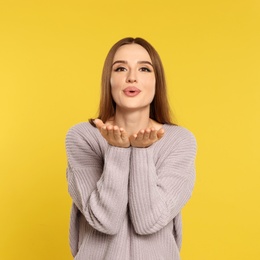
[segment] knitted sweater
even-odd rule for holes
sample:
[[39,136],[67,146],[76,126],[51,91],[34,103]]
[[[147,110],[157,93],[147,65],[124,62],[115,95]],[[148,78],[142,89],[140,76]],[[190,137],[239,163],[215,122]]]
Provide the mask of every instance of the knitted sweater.
[[182,126],[164,125],[165,133],[162,139],[147,148],[120,148],[109,145],[96,128],[88,123],[80,123],[69,130],[66,137],[66,148],[68,160],[67,177],[69,192],[73,202],[70,223],[70,245],[72,254],[75,260],[180,260],[180,252],[182,229],[180,212],[190,197],[193,189],[195,177],[194,162],[196,151],[196,142],[194,136]]

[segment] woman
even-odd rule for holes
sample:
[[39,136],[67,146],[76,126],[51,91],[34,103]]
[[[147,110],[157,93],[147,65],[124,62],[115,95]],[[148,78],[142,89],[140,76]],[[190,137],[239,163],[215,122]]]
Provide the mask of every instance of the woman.
[[67,175],[69,191],[73,201],[70,230],[70,246],[75,260],[175,260],[180,259],[181,233],[181,210],[190,197],[193,189],[195,176],[194,163],[196,152],[196,144],[195,139],[189,131],[172,123],[170,118],[163,67],[159,55],[148,42],[140,38],[124,38],[116,43],[109,52],[105,61],[102,76],[102,90],[98,118],[72,127],[67,135],[66,142],[68,161]]

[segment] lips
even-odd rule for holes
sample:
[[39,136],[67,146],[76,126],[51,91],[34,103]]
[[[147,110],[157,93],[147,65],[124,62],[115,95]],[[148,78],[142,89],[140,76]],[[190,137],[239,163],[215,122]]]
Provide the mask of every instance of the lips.
[[128,87],[123,90],[123,91],[126,96],[133,97],[138,95],[141,91],[141,90],[135,87]]

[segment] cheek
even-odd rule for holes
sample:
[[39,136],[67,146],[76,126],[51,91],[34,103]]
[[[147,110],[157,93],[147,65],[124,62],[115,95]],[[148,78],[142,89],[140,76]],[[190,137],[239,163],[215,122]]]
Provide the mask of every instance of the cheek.
[[111,76],[110,80],[110,84],[111,88],[112,88],[114,84],[114,80]]
[[117,88],[120,84],[119,85],[120,81],[118,77],[115,77],[111,76],[110,79],[110,84],[112,89],[115,88]]
[[151,76],[145,76],[147,77],[140,78],[139,83],[140,81],[142,85],[147,88],[151,89],[155,88],[156,82],[156,80],[154,76],[150,75]]
[[150,80],[150,84],[151,88],[155,94],[156,85],[156,81],[155,78],[153,78]]
[[111,77],[110,79],[110,83],[111,89],[110,89],[113,100],[115,99],[116,90],[117,88],[116,87],[117,85],[115,79]]
[[147,82],[149,82],[149,85],[155,87],[156,81],[155,75],[151,75],[151,76],[147,78]]
[[113,100],[115,101],[116,98],[117,100],[117,90],[116,92],[117,88],[116,85],[117,87],[117,85],[114,79],[112,78],[111,77],[110,82],[111,89],[110,89]]
[[152,88],[151,86],[151,91],[153,94],[152,93],[153,98],[154,98],[156,91],[156,81],[154,78],[152,81],[151,79],[151,84]]

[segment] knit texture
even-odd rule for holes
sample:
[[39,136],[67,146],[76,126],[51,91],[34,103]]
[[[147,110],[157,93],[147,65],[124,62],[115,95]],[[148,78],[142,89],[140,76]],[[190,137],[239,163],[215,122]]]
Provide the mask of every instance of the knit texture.
[[196,154],[196,142],[194,136],[186,129],[180,126],[164,125],[165,134],[163,138],[147,148],[120,148],[109,145],[96,128],[87,122],[78,124],[70,129],[66,137],[66,148],[68,160],[67,174],[68,190],[73,202],[70,223],[70,247],[75,260],[179,260],[182,235],[181,210],[190,198],[194,186],[195,176],[194,162]]

